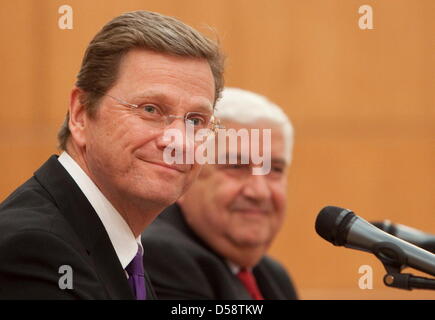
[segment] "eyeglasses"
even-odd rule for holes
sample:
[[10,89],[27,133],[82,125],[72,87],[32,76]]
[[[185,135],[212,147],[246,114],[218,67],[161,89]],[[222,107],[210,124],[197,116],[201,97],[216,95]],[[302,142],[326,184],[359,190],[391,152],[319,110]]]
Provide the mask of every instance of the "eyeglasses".
[[129,103],[121,99],[108,94],[104,94],[120,103],[121,105],[132,108],[137,112],[138,116],[147,122],[147,124],[153,127],[162,129],[171,124],[174,119],[184,119],[185,126],[192,126],[195,133],[201,129],[208,129],[215,133],[217,129],[223,129],[224,127],[220,124],[219,120],[213,116],[215,115],[198,112],[187,112],[184,116],[170,115],[165,115],[161,109],[152,104],[148,104],[140,105]]

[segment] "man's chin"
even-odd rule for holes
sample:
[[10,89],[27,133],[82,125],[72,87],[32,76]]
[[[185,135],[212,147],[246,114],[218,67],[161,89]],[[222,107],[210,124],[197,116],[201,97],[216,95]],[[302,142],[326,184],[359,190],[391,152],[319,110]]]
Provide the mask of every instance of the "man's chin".
[[181,195],[181,191],[179,189],[175,190],[174,188],[162,188],[162,189],[158,188],[152,189],[148,188],[148,191],[140,193],[138,196],[145,203],[149,203],[155,206],[159,206],[163,209],[169,206],[175,202]]
[[252,233],[254,234],[244,235],[238,235],[234,237],[233,238],[233,242],[237,244],[237,246],[241,247],[250,248],[256,248],[265,246],[268,242],[268,238],[267,240],[265,236],[258,236],[257,237],[258,233]]

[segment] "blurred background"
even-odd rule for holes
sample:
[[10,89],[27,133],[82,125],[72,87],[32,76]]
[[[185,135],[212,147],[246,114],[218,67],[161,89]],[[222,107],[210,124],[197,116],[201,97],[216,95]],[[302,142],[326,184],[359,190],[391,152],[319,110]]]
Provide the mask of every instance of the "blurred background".
[[[435,299],[434,291],[422,290],[406,291],[384,287],[382,280],[385,271],[379,261],[370,254],[334,246],[319,237],[314,230],[315,217],[326,204],[347,207],[366,220],[390,220],[435,234],[435,1],[431,0],[194,0],[61,0],[21,0],[16,1],[1,1],[0,22],[1,49],[0,107],[0,201],[27,179],[52,154],[57,152],[56,133],[64,118],[69,102],[69,96],[87,44],[104,23],[123,12],[142,9],[174,16],[211,37],[218,37],[227,56],[226,85],[239,87],[263,94],[284,108],[294,125],[296,132],[294,158],[289,177],[287,220],[270,252],[287,267],[298,287],[301,299]],[[362,14],[357,12],[362,5],[370,5],[373,10],[373,29],[360,30],[358,22]],[[59,7],[66,4],[73,9],[73,29],[59,29]],[[358,282],[362,275],[358,271],[363,264],[373,268],[373,289],[359,289]]]

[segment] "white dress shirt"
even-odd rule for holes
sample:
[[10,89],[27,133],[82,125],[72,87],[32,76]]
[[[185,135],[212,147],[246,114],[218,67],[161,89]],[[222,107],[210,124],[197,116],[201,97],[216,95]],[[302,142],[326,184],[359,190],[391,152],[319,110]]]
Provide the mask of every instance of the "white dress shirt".
[[58,160],[75,181],[90,203],[96,212],[102,223],[108,235],[123,269],[133,260],[137,253],[139,245],[143,252],[140,236],[135,238],[130,228],[122,216],[113,206],[90,178],[77,163],[67,152],[63,152],[58,158]]

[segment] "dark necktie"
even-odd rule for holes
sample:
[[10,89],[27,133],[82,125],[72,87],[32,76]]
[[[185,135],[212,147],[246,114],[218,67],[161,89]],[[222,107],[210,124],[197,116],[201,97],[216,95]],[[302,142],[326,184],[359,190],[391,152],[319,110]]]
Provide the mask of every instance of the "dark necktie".
[[143,257],[142,258],[141,248],[139,247],[136,255],[130,263],[125,269],[129,276],[128,281],[131,288],[137,300],[146,300],[146,292],[144,276]]
[[237,276],[243,284],[251,296],[254,300],[264,300],[264,299],[258,287],[254,276],[252,272],[247,270],[246,268],[242,268],[237,275]]

